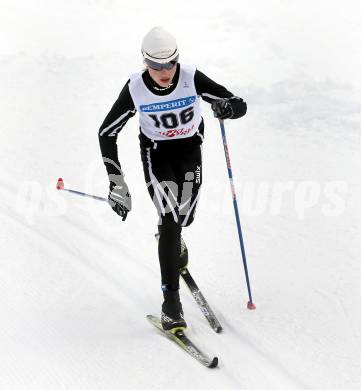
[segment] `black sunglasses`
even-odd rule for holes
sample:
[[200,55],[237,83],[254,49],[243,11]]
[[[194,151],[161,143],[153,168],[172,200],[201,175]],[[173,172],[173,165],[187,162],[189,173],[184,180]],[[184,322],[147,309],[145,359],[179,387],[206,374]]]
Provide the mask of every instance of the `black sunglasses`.
[[178,55],[175,59],[169,62],[165,63],[159,63],[151,60],[147,58],[144,58],[144,60],[147,66],[154,70],[160,71],[160,70],[164,69],[169,70],[173,68],[177,63],[178,61]]

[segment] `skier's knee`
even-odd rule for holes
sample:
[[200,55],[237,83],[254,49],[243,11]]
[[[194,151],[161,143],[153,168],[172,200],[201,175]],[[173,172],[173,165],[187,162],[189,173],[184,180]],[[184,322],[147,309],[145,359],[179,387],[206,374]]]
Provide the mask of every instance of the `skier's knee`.
[[165,236],[169,238],[177,236],[179,236],[181,233],[182,228],[180,223],[175,221],[173,218],[169,218],[165,217],[160,220],[158,227],[159,234],[162,236]]

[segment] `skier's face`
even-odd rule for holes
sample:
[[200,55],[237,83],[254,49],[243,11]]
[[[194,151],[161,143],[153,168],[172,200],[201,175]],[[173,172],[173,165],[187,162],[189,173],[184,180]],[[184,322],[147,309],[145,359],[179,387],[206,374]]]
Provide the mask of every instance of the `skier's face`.
[[164,69],[160,70],[156,70],[149,67],[148,68],[149,73],[151,77],[156,83],[162,87],[168,87],[171,83],[176,72],[177,67],[175,64],[170,70]]

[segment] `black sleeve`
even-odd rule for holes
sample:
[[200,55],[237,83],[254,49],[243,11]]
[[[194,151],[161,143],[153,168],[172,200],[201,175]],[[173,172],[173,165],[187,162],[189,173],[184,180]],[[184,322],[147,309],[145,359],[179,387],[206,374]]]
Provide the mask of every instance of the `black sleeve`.
[[197,93],[204,100],[209,103],[211,103],[216,100],[227,99],[230,103],[232,107],[233,114],[230,119],[235,119],[241,117],[246,114],[247,109],[247,105],[242,98],[235,96],[223,86],[217,83],[198,70],[196,70],[194,78],[195,85]]
[[119,133],[130,118],[135,115],[136,111],[132,98],[129,91],[129,80],[123,88],[118,98],[109,112],[99,130],[98,134],[100,147],[103,159],[108,175],[113,174],[119,174],[120,166],[117,148],[117,138]]

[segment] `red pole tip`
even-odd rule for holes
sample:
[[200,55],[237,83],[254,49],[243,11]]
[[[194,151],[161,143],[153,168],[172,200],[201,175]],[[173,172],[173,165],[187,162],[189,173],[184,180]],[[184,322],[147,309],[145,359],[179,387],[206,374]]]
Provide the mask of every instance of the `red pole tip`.
[[256,309],[256,305],[252,302],[249,301],[247,304],[247,309],[251,310],[255,310]]
[[59,190],[65,189],[64,188],[64,183],[62,178],[59,178],[57,182],[56,188]]

